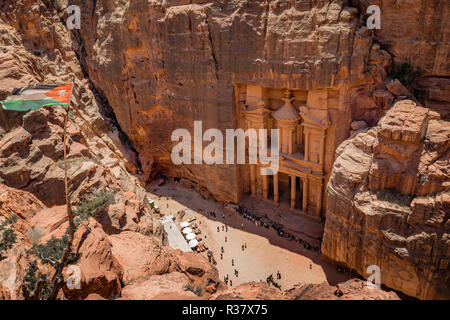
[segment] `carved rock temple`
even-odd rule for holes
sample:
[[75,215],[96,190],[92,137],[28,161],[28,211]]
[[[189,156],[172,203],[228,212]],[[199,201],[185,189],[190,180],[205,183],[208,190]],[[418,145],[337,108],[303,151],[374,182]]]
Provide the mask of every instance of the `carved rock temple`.
[[238,104],[238,126],[244,130],[253,129],[267,129],[269,133],[274,129],[279,129],[279,168],[278,173],[271,175],[262,175],[260,169],[266,165],[261,163],[242,165],[241,176],[244,194],[248,193],[257,198],[272,202],[277,205],[282,202],[289,203],[291,209],[314,217],[321,218],[324,207],[324,187],[329,173],[325,165],[326,145],[331,124],[327,108],[320,105],[320,99],[327,99],[327,92],[312,92],[288,89],[283,90],[266,88],[252,85],[237,85],[236,89]]

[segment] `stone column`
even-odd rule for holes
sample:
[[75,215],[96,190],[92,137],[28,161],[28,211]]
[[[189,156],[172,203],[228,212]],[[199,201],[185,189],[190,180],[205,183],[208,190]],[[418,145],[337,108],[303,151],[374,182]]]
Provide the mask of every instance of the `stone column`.
[[250,165],[250,174],[251,192],[252,196],[256,196],[256,166],[254,165]]
[[267,175],[264,175],[262,176],[263,180],[263,197],[266,201],[268,197],[268,177]]
[[325,144],[325,133],[322,133],[321,138],[321,142],[319,160],[319,164],[324,164],[324,160]]
[[303,126],[299,125],[297,127],[297,142],[298,148],[299,150],[303,148],[304,151],[304,144],[302,134],[302,127]]
[[274,186],[274,202],[278,204],[279,200],[279,185],[278,173],[273,176]]
[[303,197],[302,210],[306,213],[307,213],[308,197],[308,179],[306,178],[302,180],[303,186]]
[[320,218],[321,214],[322,204],[323,190],[323,186],[320,182],[319,187],[320,192],[319,190],[317,209],[317,214]]
[[291,180],[291,209],[295,209],[296,201],[296,177],[294,176],[290,176]]
[[307,131],[305,133],[305,152],[304,157],[305,161],[309,161],[309,143],[310,133],[311,132]]
[[288,138],[288,154],[292,154],[293,152],[293,147],[292,132],[292,128],[290,128],[287,130],[289,135]]

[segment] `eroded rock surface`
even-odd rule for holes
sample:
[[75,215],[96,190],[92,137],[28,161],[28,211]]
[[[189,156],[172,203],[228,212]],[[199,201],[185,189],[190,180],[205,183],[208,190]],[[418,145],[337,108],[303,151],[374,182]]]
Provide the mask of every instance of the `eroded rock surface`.
[[377,288],[368,288],[366,281],[358,279],[353,279],[335,286],[331,286],[327,283],[319,284],[307,284],[299,285],[292,289],[287,291],[286,294],[290,299],[301,300],[401,300],[396,293],[392,291],[388,292]]
[[261,283],[251,282],[253,283],[248,283],[238,286],[235,288],[229,288],[226,290],[218,293],[212,297],[212,299],[219,300],[287,300],[287,297],[283,293],[283,292],[275,288],[269,286],[265,283]]
[[328,205],[322,251],[325,256],[341,263],[355,270],[364,277],[368,277],[367,268],[373,264],[381,268],[381,280],[383,284],[411,296],[423,299],[448,299],[450,295],[449,287],[450,231],[449,217],[450,211],[450,178],[449,173],[450,123],[441,119],[437,119],[429,109],[417,105],[409,99],[398,103],[390,110],[377,126],[357,135],[343,143],[337,151],[337,157],[328,187]]

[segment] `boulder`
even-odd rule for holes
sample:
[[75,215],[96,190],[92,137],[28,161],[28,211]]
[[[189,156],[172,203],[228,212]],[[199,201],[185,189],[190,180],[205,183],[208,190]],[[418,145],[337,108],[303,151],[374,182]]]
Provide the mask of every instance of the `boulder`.
[[97,218],[102,225],[104,229],[107,233],[112,234],[122,231],[134,231],[146,235],[150,235],[156,233],[157,224],[153,220],[150,212],[142,200],[141,202],[137,195],[129,190],[125,192],[118,192],[115,197],[115,203],[110,205],[107,210],[100,212]]
[[108,237],[111,244],[112,253],[117,260],[122,265],[124,272],[123,281],[125,285],[132,283],[138,283],[150,278],[151,276],[164,274],[174,269],[174,263],[169,253],[154,238],[130,231],[124,231],[117,234],[113,234]]
[[[89,220],[78,227],[74,237],[73,247],[77,253],[81,253],[81,258],[75,263],[81,269],[81,289],[75,289],[63,288],[66,298],[73,299],[79,299],[84,298],[91,294],[96,293],[107,299],[111,299],[119,296],[121,291],[121,282],[123,274],[122,267],[112,254],[111,247],[108,237],[103,231],[100,224],[90,217]],[[64,234],[68,226],[68,220],[65,206],[61,206],[48,209],[42,210],[35,215],[32,219],[32,225],[34,229],[42,231],[43,235],[39,242],[45,243],[53,237],[58,238]],[[64,272],[64,277],[68,276],[67,272]]]
[[173,250],[173,254],[176,259],[175,261],[181,270],[183,272],[190,278],[194,286],[200,286],[206,292],[211,294],[216,292],[223,284],[219,278],[218,270],[203,256],[193,252],[182,252],[178,250]]
[[30,142],[32,137],[31,134],[22,127],[19,127],[5,135],[0,141],[0,157],[7,157],[16,152],[22,151],[27,147]]
[[351,126],[352,130],[358,131],[359,130],[367,128],[367,123],[363,120],[359,121],[355,121],[351,123]]
[[399,296],[393,291],[385,291],[379,288],[373,287],[369,287],[366,282],[366,281],[358,279],[352,279],[334,286],[327,283],[317,284],[300,284],[285,292],[287,298],[294,300],[400,300]]
[[190,282],[189,278],[185,274],[178,272],[167,273],[167,274],[151,276],[149,279],[138,284],[130,284],[125,286],[122,291],[122,296],[119,300],[193,300],[202,299],[202,297],[195,294],[187,289]]
[[259,282],[252,282],[240,285],[234,288],[228,288],[224,290],[219,291],[210,298],[213,300],[287,300],[287,297],[278,289],[271,287],[265,283]]

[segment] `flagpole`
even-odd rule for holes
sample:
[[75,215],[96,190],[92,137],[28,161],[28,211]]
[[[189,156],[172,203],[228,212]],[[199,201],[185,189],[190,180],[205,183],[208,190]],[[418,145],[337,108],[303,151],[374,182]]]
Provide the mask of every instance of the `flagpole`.
[[71,101],[73,87],[73,83],[72,81],[71,92],[69,98],[69,102],[67,106],[66,111],[64,126],[63,136],[64,142],[63,141],[64,157],[65,183],[65,191],[67,211],[69,226],[68,230],[69,234],[67,246],[63,255],[57,266],[52,280],[51,291],[48,298],[50,300],[55,300],[61,287],[62,283],[62,272],[68,260],[70,253],[71,253],[75,230],[74,217],[72,213],[71,205],[68,188],[68,178],[67,155],[67,131],[69,116]]
[[68,185],[68,177],[67,156],[67,131],[69,116],[71,102],[72,90],[72,85],[69,98],[69,102],[66,111],[64,129],[64,156],[65,178],[65,192],[67,211],[68,216],[69,220],[69,224],[72,225],[73,223],[70,198],[69,196]]
[[71,203],[69,194],[68,181],[68,176],[67,153],[67,130],[68,124],[71,105],[71,100],[73,88],[73,80],[72,82],[68,105],[66,111],[65,121],[64,136],[64,156],[65,178],[65,192],[66,200],[67,212],[69,223],[69,244],[68,242],[69,248],[67,249],[71,250],[71,248],[74,236],[75,230],[74,217],[72,213]]

